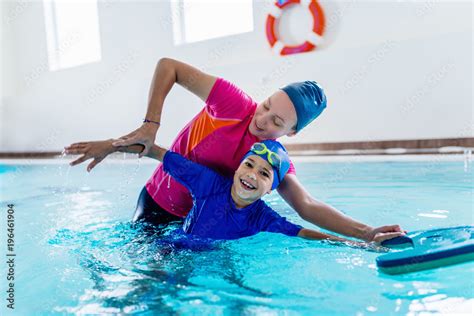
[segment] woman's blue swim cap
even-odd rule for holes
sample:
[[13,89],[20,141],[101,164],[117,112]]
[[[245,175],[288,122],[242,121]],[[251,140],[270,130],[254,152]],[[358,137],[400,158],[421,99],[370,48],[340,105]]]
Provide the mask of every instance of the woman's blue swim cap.
[[297,117],[296,131],[298,132],[320,115],[327,105],[327,98],[322,88],[315,81],[306,81],[302,82],[298,82],[290,84],[280,89],[288,95],[294,106],[296,111]]
[[273,190],[278,187],[281,182],[288,171],[290,167],[290,162],[288,154],[285,148],[282,144],[277,141],[273,140],[266,140],[259,142],[264,144],[268,149],[278,155],[280,159],[280,164],[279,169],[277,166],[273,166],[270,162],[268,158],[268,153],[266,152],[262,154],[258,154],[251,149],[244,156],[241,161],[245,160],[248,156],[255,155],[259,156],[269,163],[272,167],[274,176],[273,178],[272,189]]

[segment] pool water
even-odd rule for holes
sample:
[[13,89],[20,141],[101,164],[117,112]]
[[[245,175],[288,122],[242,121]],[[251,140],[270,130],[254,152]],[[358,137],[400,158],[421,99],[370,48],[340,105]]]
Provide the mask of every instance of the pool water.
[[[474,304],[474,263],[470,263],[396,276],[385,275],[377,270],[374,260],[380,253],[333,244],[287,237],[279,234],[264,233],[234,241],[227,241],[207,249],[191,249],[176,246],[171,239],[174,227],[153,230],[148,227],[133,226],[130,222],[139,191],[156,167],[150,163],[106,160],[88,175],[84,165],[68,168],[66,159],[60,159],[47,164],[0,164],[1,235],[2,255],[5,259],[7,204],[14,203],[15,219],[15,313],[6,308],[6,282],[2,279],[0,315],[98,314],[137,313],[148,315],[194,314],[199,315],[241,314],[326,315],[375,315],[439,313],[472,313]],[[446,162],[433,160],[417,162],[379,162],[295,163],[300,180],[314,197],[331,204],[348,215],[373,226],[397,224],[410,231],[437,227],[473,225],[474,172],[461,161]],[[301,219],[274,193],[264,199],[275,209],[294,222],[307,227],[314,227]],[[6,271],[6,260],[2,259],[1,270]]]

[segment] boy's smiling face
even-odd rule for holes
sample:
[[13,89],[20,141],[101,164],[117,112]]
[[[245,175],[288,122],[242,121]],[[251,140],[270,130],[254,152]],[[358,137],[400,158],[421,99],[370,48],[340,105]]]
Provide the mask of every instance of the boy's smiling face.
[[264,195],[271,192],[274,174],[271,165],[264,159],[257,155],[252,155],[243,160],[234,174],[232,189],[232,196],[237,207],[244,207],[259,199]]

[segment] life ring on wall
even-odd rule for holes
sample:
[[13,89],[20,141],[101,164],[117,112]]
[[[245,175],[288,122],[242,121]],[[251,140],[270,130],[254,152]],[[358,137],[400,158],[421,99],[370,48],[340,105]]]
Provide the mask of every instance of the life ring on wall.
[[[280,55],[287,55],[312,51],[319,45],[322,43],[323,39],[322,37],[325,29],[325,18],[323,10],[317,0],[278,0],[272,8],[273,8],[272,12],[267,15],[266,26],[266,33],[267,39],[270,45],[275,52],[279,52]],[[306,3],[313,18],[313,28],[309,39],[308,39],[303,43],[299,45],[293,46],[286,45],[279,40],[275,33],[276,24],[277,20],[285,9],[293,4],[300,4],[305,5]]]

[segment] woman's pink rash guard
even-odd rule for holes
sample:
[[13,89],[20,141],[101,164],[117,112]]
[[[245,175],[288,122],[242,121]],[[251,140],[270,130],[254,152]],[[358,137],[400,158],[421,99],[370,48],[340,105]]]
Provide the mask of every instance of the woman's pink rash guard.
[[[232,177],[240,163],[241,159],[254,143],[260,141],[257,137],[251,134],[248,128],[256,109],[257,103],[238,87],[222,78],[218,78],[215,83],[206,101],[206,105],[184,128],[173,142],[170,150],[176,152],[193,161],[213,169],[225,176]],[[188,190],[164,171],[161,162],[146,184],[146,189],[155,202],[170,213],[182,217],[187,215],[192,206],[193,200]],[[294,166],[291,161],[288,173],[295,174]]]

